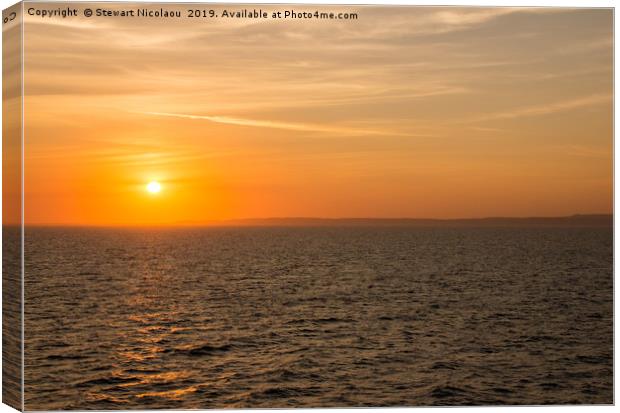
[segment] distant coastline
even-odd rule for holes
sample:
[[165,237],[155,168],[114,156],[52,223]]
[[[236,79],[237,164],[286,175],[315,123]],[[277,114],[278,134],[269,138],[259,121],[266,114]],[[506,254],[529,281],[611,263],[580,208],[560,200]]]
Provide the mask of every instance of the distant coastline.
[[499,217],[456,219],[431,219],[409,218],[306,218],[302,217],[294,218],[245,219],[221,221],[215,225],[224,226],[238,225],[243,226],[397,226],[420,227],[497,227],[501,226],[518,227],[558,226],[575,227],[613,227],[613,214],[588,214],[586,215],[575,215],[563,217]]
[[[134,225],[122,224],[98,225],[44,224],[30,224],[25,227],[158,227],[288,227],[417,227],[421,228],[442,227],[473,228],[492,227],[584,227],[613,228],[613,214],[576,214],[571,216],[553,217],[498,217],[476,218],[440,219],[426,218],[346,218],[284,217],[242,219],[209,221],[202,223],[196,223],[182,222],[170,224],[143,224],[139,223]],[[9,227],[18,225],[3,225]]]

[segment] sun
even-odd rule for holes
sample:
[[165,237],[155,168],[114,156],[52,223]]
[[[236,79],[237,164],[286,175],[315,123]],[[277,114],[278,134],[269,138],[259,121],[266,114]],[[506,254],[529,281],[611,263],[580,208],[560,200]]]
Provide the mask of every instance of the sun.
[[160,183],[156,181],[150,181],[146,186],[147,191],[152,194],[155,194],[160,192],[162,188]]

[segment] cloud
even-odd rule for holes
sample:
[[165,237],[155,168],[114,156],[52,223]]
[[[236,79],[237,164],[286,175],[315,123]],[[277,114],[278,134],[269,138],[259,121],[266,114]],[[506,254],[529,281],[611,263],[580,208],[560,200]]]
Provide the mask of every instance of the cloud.
[[197,115],[182,114],[159,112],[142,112],[142,114],[154,116],[172,117],[185,119],[200,120],[204,120],[216,123],[231,125],[253,127],[279,129],[298,131],[326,133],[344,135],[402,135],[401,133],[390,131],[354,128],[349,127],[321,125],[317,124],[282,122],[278,121],[246,119],[242,118],[219,116]]
[[605,158],[605,159],[613,157],[613,151],[608,147],[598,147],[587,145],[567,145],[559,147],[555,149],[559,151],[564,151],[569,155],[578,157],[597,158]]
[[593,106],[605,103],[611,103],[612,97],[610,94],[596,94],[589,96],[558,102],[519,108],[509,111],[486,114],[469,120],[468,122],[477,122],[490,120],[507,119],[513,119],[525,117],[540,116],[555,113],[573,110],[579,108]]
[[[398,8],[374,8],[375,13],[384,13],[389,19],[390,25],[378,25],[373,22],[364,23],[360,21],[356,31],[352,29],[350,33],[355,33],[359,38],[372,39],[396,39],[411,36],[441,35],[478,28],[503,17],[516,14],[537,14],[562,12],[568,9],[555,9],[539,7],[469,7],[465,8],[433,6],[434,7],[422,7],[415,9],[415,15],[400,12]],[[364,9],[360,9],[360,14],[364,15]]]
[[487,8],[473,9],[473,11],[461,10],[453,10],[447,9],[444,11],[439,11],[433,15],[433,19],[438,23],[443,24],[449,27],[460,26],[467,26],[479,24],[492,20],[499,17],[517,12],[529,11],[528,9],[510,8],[503,8]]

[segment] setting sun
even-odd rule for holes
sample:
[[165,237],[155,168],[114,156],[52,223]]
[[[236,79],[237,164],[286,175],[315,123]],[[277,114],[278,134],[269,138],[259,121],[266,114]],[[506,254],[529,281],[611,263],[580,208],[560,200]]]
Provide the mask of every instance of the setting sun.
[[161,184],[156,181],[152,181],[147,184],[146,188],[149,193],[155,194],[160,192],[161,190]]

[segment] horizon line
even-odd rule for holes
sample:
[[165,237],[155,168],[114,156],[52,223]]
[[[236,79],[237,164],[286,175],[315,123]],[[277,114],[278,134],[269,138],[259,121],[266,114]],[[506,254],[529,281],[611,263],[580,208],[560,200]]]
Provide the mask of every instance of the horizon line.
[[124,227],[128,228],[163,227],[201,227],[234,226],[238,224],[247,224],[243,226],[253,226],[252,224],[280,222],[303,221],[320,221],[336,223],[339,221],[356,222],[370,221],[381,222],[409,221],[447,223],[453,222],[507,220],[516,221],[539,220],[566,220],[584,218],[613,219],[614,213],[579,213],[568,215],[540,216],[494,216],[472,217],[446,218],[418,217],[322,217],[302,216],[280,217],[250,218],[237,218],[213,220],[198,222],[154,223],[139,223],[133,224],[121,223],[99,224],[63,223],[38,223],[20,224],[3,223],[3,227],[74,227],[87,228]]

